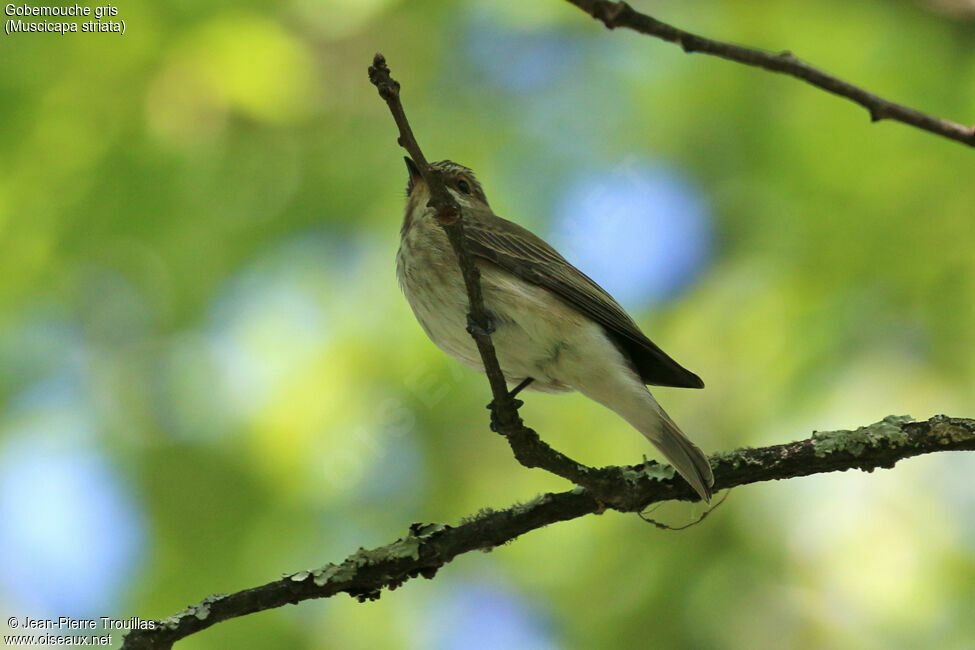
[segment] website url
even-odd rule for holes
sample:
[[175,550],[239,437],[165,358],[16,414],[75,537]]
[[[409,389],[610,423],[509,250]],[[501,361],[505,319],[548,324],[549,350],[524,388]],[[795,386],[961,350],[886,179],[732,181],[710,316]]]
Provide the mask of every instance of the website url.
[[112,644],[112,634],[89,636],[55,635],[3,635],[3,641],[5,645],[14,646],[107,646]]

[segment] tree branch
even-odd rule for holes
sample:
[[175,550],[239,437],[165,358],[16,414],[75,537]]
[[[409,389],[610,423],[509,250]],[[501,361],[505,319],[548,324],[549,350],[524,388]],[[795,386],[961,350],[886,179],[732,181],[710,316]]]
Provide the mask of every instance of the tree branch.
[[832,94],[846,98],[868,109],[872,121],[893,120],[975,147],[975,128],[931,116],[906,106],[892,102],[829,74],[798,59],[789,52],[773,53],[714,40],[685,31],[637,11],[624,2],[614,2],[610,0],[566,0],[612,29],[622,27],[680,45],[686,53],[701,52],[751,66],[795,77]]
[[[153,630],[134,630],[125,637],[123,650],[172,648],[173,642],[226,620],[311,599],[330,597],[343,592],[362,600],[378,599],[383,588],[391,590],[418,576],[432,578],[438,569],[463,553],[497,547],[537,528],[603,511],[604,505],[585,490],[576,489],[564,492],[543,494],[528,502],[499,511],[485,509],[455,527],[442,524],[413,524],[404,538],[371,550],[361,549],[338,564],[329,564],[314,570],[301,571],[264,585],[227,595],[215,595],[171,617],[155,622]],[[964,450],[975,451],[975,420],[937,416],[922,422],[914,422],[908,417],[890,416],[879,422],[853,431],[818,432],[808,439],[781,445],[735,451],[712,457],[716,491],[753,483],[855,469],[870,472],[878,468],[891,468],[900,460],[927,453]],[[667,466],[651,463],[647,465],[602,468],[615,478],[604,487],[617,496],[611,508],[624,512],[639,511],[655,503],[676,499],[693,499],[693,490]]]

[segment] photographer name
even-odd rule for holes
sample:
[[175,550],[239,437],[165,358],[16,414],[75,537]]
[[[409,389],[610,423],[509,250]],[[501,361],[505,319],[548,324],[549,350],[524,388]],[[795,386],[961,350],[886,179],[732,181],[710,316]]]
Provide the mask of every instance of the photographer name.
[[96,619],[79,619],[68,617],[59,617],[55,619],[45,619],[25,617],[18,624],[11,625],[16,619],[9,620],[8,625],[15,628],[35,630],[134,630],[155,629],[156,621],[134,617],[126,619],[114,619],[107,617],[100,617]]

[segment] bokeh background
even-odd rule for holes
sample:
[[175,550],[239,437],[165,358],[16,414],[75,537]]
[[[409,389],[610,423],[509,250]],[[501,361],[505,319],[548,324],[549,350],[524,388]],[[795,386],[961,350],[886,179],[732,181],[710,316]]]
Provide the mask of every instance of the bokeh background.
[[[125,35],[0,35],[0,612],[7,616],[164,617],[211,593],[235,591],[395,540],[415,521],[446,522],[566,487],[559,479],[517,466],[504,442],[487,429],[488,383],[429,344],[397,288],[393,267],[407,175],[392,121],[365,74],[374,51],[386,53],[427,156],[461,161],[477,170],[496,211],[539,232],[618,297],[656,342],[707,381],[706,391],[657,390],[657,397],[706,451],[783,442],[820,430],[857,427],[891,414],[972,416],[975,390],[975,153],[963,146],[895,123],[870,124],[866,111],[790,79],[699,55],[625,31],[610,33],[566,2],[340,0],[124,3]],[[975,638],[975,458],[948,454],[911,460],[888,472],[836,474],[740,489],[704,523],[680,533],[659,531],[636,517],[609,513],[542,529],[494,552],[464,556],[438,573],[363,605],[343,596],[226,622],[177,646],[195,648],[971,648]],[[660,18],[713,37],[795,54],[887,97],[961,122],[975,122],[975,24],[964,3],[873,2],[634,2]],[[590,464],[628,463],[654,451],[618,417],[578,396],[529,395],[522,415],[554,446]],[[672,524],[687,523],[701,511],[679,504],[653,513]]]

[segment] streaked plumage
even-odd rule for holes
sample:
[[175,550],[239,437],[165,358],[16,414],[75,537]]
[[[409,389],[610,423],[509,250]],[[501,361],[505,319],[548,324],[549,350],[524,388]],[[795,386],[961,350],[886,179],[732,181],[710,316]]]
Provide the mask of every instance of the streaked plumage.
[[[576,390],[616,412],[646,436],[690,483],[703,499],[709,499],[713,478],[706,457],[679,429],[647,390],[645,384],[695,388],[704,387],[699,377],[681,366],[647,338],[620,305],[603,289],[564,259],[555,249],[523,227],[494,215],[472,171],[448,160],[433,164],[444,172],[448,188],[462,206],[466,242],[481,271],[485,305],[493,315],[495,328],[492,337],[505,378],[514,385],[529,377],[534,379],[528,389],[555,392]],[[475,344],[466,330],[468,301],[457,260],[431,208],[426,207],[430,193],[407,158],[410,175],[407,204],[397,261],[397,276],[416,317],[431,340],[450,355],[483,373],[483,367]]]

